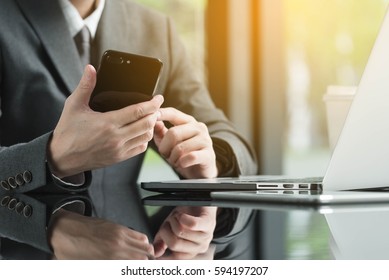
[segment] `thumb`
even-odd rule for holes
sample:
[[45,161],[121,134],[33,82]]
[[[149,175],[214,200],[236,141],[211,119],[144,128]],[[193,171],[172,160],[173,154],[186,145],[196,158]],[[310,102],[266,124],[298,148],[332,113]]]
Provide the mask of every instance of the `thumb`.
[[87,65],[84,70],[83,74],[79,83],[76,89],[72,94],[79,104],[88,104],[89,102],[90,97],[93,91],[96,84],[96,72],[95,68],[91,65]]

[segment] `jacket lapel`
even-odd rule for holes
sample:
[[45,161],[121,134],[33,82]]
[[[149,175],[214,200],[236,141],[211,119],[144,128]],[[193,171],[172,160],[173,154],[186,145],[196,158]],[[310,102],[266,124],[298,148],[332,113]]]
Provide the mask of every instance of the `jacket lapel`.
[[129,28],[123,28],[123,26],[132,27],[131,22],[132,17],[131,15],[131,11],[127,9],[123,2],[119,0],[113,1],[106,1],[104,10],[97,30],[94,44],[95,48],[93,56],[94,58],[95,66],[99,64],[102,55],[105,51],[110,49],[114,50],[125,51],[129,51],[133,48],[132,41],[128,41],[131,36],[129,36]]
[[63,80],[70,94],[78,84],[82,74],[82,67],[76,48],[68,30],[66,21],[57,0],[50,0],[17,0],[20,7],[38,35],[49,57],[57,70],[59,75]]

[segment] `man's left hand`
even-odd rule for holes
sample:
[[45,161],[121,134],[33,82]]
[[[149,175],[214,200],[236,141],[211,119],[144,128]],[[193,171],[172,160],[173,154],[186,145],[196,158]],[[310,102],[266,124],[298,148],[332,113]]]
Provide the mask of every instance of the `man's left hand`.
[[[204,123],[199,122],[194,118],[174,108],[160,108],[161,115],[156,124],[154,130],[154,141],[160,153],[169,163],[175,170],[185,178],[191,179],[200,178],[212,178],[217,177],[218,173],[215,153],[213,149],[212,140],[209,134],[207,127]],[[173,126],[168,129],[162,121],[169,121]]]

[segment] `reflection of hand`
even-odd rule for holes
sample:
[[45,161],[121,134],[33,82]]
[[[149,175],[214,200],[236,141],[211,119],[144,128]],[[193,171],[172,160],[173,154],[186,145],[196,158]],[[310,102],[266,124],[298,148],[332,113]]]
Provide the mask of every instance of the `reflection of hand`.
[[[211,243],[207,251],[203,253],[200,253],[190,258],[190,260],[212,260],[214,259],[216,246],[212,244]],[[165,253],[164,255],[158,258],[158,260],[180,260],[180,256],[183,256],[183,255],[174,253],[170,254],[169,253]],[[184,257],[185,261],[186,260],[189,258],[189,255],[184,255]]]
[[213,237],[213,233],[216,225],[216,221],[217,207],[185,207],[176,207],[163,223],[154,240],[154,246],[155,254],[157,258],[161,257],[168,248],[171,253],[168,257],[174,259],[192,259],[197,255],[205,253],[209,249],[210,243]]
[[[161,155],[167,159],[171,166],[177,170],[180,174],[186,178],[212,178],[217,176],[216,157],[213,149],[211,137],[205,124],[197,121],[191,116],[183,113],[173,108],[160,108],[161,115],[156,124],[154,132],[154,140]],[[163,121],[169,121],[173,126],[169,129],[164,125]]]
[[67,99],[60,119],[53,133],[49,148],[49,155],[48,160],[54,175],[61,178],[77,174],[89,170],[107,166],[123,161],[145,151],[149,142],[152,138],[155,124],[159,115],[158,111],[163,101],[163,97],[159,94],[149,101],[129,106],[119,110],[104,113],[96,112],[89,108],[89,100],[96,82],[96,70],[90,65],[85,68],[83,76],[77,88]]
[[59,210],[53,217],[49,227],[50,233],[49,240],[57,259],[112,259],[116,260],[121,259],[135,259],[146,260],[154,257],[154,251],[153,246],[149,244],[147,236],[123,226],[105,220],[83,216],[64,210]]

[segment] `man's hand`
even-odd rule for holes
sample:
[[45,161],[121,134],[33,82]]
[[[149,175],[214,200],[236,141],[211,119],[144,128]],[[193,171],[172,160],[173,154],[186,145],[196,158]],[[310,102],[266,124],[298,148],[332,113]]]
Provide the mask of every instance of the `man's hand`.
[[95,218],[87,217],[64,210],[60,210],[53,217],[49,227],[49,241],[53,249],[56,259],[74,259],[78,260],[85,259],[101,259],[105,260],[110,259],[115,260],[122,259],[127,260],[131,259],[140,260],[154,259],[154,253],[153,246],[149,244],[147,236],[123,226],[104,220]]
[[53,133],[48,150],[48,160],[53,174],[60,178],[74,175],[86,171],[111,165],[125,160],[145,151],[153,135],[154,127],[159,116],[159,110],[164,98],[159,94],[149,101],[129,106],[119,110],[102,113],[93,111],[89,106],[89,100],[96,83],[96,70],[89,64],[85,69],[83,76],[77,88],[67,99],[60,119]]
[[216,223],[217,207],[188,207],[176,207],[166,219],[156,235],[154,242],[154,249],[156,258],[162,257],[168,248],[172,254],[167,257],[173,259],[192,259],[200,254],[206,253],[209,249]]
[[[154,132],[154,140],[160,153],[176,171],[186,178],[210,178],[217,177],[218,173],[215,153],[213,149],[211,137],[205,124],[197,121],[191,116],[183,113],[173,108],[161,108],[160,111],[161,114],[156,124]],[[163,121],[169,121],[173,126],[169,129],[164,125]]]

